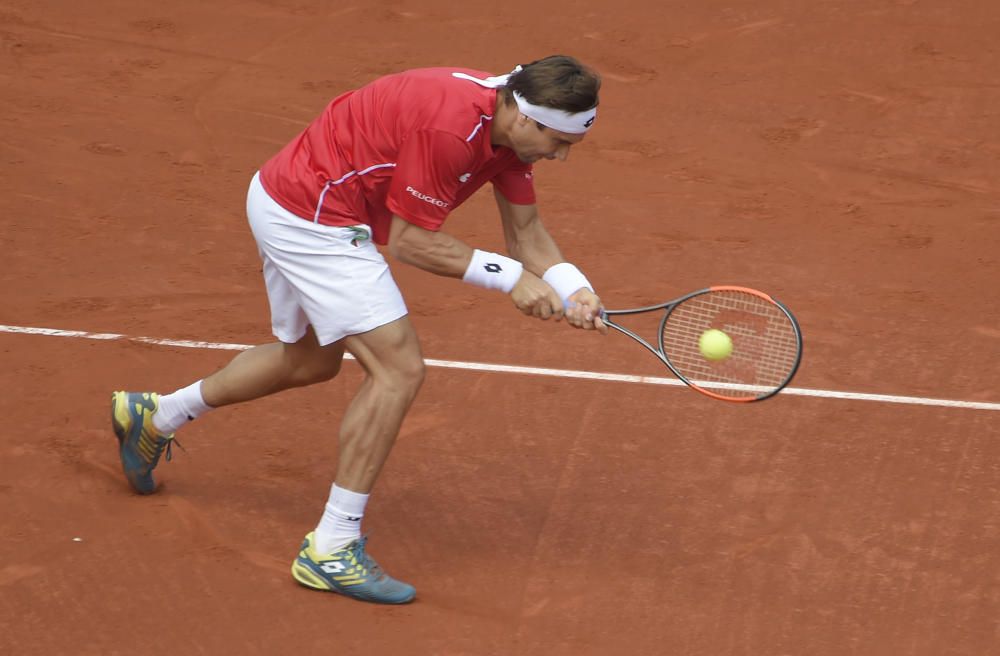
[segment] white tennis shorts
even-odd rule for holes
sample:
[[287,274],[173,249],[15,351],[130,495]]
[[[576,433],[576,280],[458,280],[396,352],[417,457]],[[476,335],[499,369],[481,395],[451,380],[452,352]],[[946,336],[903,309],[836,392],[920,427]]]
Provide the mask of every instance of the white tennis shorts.
[[367,332],[405,316],[407,309],[386,261],[371,240],[371,231],[368,226],[334,227],[315,223],[288,212],[270,197],[261,184],[257,172],[250,183],[247,200],[247,216],[263,262],[263,273],[270,307],[273,334],[284,343],[297,343],[305,334],[308,326],[312,325],[320,345],[327,345],[347,336]]

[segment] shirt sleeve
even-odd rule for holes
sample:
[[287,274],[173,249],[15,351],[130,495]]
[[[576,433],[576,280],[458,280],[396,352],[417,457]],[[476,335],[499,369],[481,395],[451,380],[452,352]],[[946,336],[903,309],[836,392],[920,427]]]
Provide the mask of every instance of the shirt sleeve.
[[468,167],[473,158],[471,147],[458,136],[445,132],[433,130],[421,130],[409,136],[400,148],[391,184],[386,199],[386,205],[389,210],[412,224],[433,231],[439,230],[448,214],[455,206],[457,193],[461,183],[460,178]]
[[533,165],[517,161],[510,166],[502,170],[492,180],[495,187],[510,203],[522,205],[529,205],[537,203],[533,183]]

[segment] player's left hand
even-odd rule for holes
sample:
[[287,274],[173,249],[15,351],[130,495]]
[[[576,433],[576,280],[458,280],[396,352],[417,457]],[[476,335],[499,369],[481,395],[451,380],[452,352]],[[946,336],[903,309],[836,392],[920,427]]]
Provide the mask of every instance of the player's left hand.
[[596,330],[603,334],[607,334],[608,328],[599,316],[604,307],[599,297],[593,292],[583,287],[569,297],[565,317],[574,327],[586,330]]

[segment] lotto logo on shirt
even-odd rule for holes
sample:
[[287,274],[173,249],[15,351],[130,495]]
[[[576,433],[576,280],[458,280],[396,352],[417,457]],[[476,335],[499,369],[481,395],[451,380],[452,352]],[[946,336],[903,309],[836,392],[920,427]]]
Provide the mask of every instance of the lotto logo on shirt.
[[411,186],[407,186],[406,191],[415,197],[423,201],[442,208],[446,208],[449,207],[449,203],[432,197],[415,189]]

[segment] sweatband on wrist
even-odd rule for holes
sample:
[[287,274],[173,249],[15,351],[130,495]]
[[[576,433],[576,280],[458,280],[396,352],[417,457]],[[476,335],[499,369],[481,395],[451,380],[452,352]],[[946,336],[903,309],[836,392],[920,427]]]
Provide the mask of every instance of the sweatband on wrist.
[[522,275],[523,265],[514,259],[494,253],[475,249],[462,281],[481,287],[489,289],[496,289],[508,293],[512,290]]
[[571,295],[583,288],[593,291],[592,285],[577,267],[570,263],[564,262],[551,266],[543,275],[543,280],[551,286],[565,303]]

